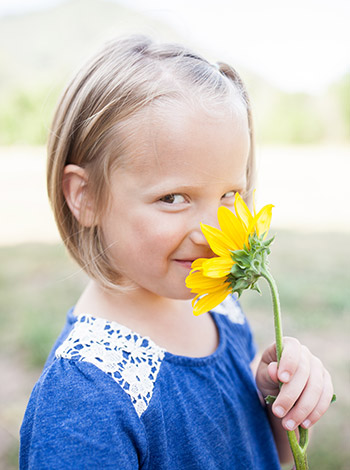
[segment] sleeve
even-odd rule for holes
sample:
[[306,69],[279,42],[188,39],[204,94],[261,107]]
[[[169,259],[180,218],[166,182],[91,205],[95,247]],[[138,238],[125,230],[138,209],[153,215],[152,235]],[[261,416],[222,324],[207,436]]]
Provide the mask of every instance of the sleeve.
[[116,469],[133,470],[144,468],[148,453],[146,434],[143,425],[128,396],[114,380],[90,363],[73,361],[65,359],[58,359],[47,369],[35,387],[30,398],[21,428],[20,469],[45,469],[56,470],[110,468]]

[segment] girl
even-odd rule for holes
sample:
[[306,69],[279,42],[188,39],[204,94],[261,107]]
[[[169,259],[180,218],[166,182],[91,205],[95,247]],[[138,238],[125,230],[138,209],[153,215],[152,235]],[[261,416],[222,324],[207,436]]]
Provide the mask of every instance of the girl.
[[[195,318],[192,313],[191,294],[184,284],[194,259],[214,256],[200,230],[200,222],[217,226],[217,208],[223,204],[232,210],[235,193],[240,192],[249,204],[254,186],[254,147],[251,114],[247,93],[237,73],[226,64],[213,65],[187,49],[173,45],[158,45],[143,37],[131,37],[111,42],[82,69],[67,88],[56,111],[48,146],[48,191],[60,233],[69,251],[90,276],[91,281],[73,309],[68,314],[67,322],[32,393],[21,429],[20,465],[22,469],[199,469],[275,469],[291,458],[285,430],[312,426],[327,409],[333,393],[331,379],[319,360],[295,339],[285,338],[283,355],[278,371],[274,344],[267,348],[258,364],[255,380],[250,366],[256,354],[248,324],[235,298],[231,297],[214,310]],[[278,379],[285,384],[272,407],[264,408],[258,395],[278,394]]]

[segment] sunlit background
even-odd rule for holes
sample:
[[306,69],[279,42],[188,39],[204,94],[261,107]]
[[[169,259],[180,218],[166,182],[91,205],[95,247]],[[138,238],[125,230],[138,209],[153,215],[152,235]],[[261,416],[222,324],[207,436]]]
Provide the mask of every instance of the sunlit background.
[[[109,38],[126,33],[143,33],[160,40],[185,43],[214,61],[228,61],[239,71],[249,90],[254,110],[259,171],[258,202],[275,204],[272,230],[277,233],[274,264],[281,283],[281,296],[287,318],[288,334],[297,334],[308,339],[335,373],[339,399],[318,434],[312,456],[315,468],[319,470],[346,469],[350,458],[347,443],[350,432],[344,417],[349,410],[349,350],[346,329],[349,325],[350,245],[350,27],[350,2],[346,0],[296,0],[289,2],[278,0],[113,0],[0,0],[0,323],[0,362],[2,381],[0,392],[0,469],[12,470],[17,466],[18,429],[27,399],[49,349],[63,322],[64,312],[74,301],[86,279],[64,254],[47,201],[45,185],[45,140],[55,104],[65,84],[88,56]],[[257,331],[257,341],[263,343],[271,338],[261,327],[261,309],[269,314],[269,298],[247,296],[246,308]]]

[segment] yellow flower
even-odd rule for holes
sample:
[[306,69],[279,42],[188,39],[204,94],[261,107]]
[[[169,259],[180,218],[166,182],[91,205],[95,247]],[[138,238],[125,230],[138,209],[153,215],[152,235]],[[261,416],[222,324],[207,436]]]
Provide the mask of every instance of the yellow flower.
[[196,296],[192,302],[195,315],[199,315],[210,310],[220,303],[232,292],[238,292],[239,296],[244,288],[253,288],[258,289],[255,283],[260,275],[257,268],[264,264],[266,255],[269,251],[268,247],[273,239],[264,242],[270,226],[273,205],[266,205],[257,214],[255,208],[255,201],[253,215],[250,211],[240,195],[236,193],[234,202],[235,214],[225,207],[219,207],[218,212],[218,219],[221,230],[201,223],[201,229],[212,250],[217,256],[213,258],[202,258],[195,260],[192,264],[192,269],[186,280],[186,284]]

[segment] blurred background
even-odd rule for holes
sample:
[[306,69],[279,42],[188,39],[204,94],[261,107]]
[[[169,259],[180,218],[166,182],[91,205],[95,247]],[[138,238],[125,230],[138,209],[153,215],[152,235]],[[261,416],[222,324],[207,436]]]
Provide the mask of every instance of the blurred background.
[[[271,267],[280,289],[285,334],[298,336],[321,358],[333,375],[338,400],[315,428],[309,454],[310,467],[319,470],[349,469],[350,454],[349,450],[350,374],[349,360],[350,262],[350,54],[350,3],[346,0],[313,0],[286,2],[275,0],[215,0],[147,0],[0,0],[0,357],[0,469],[11,470],[17,468],[19,426],[31,391],[55,338],[63,325],[66,311],[74,304],[86,282],[85,276],[68,257],[59,239],[46,197],[45,178],[45,142],[55,104],[66,83],[83,62],[109,38],[128,33],[145,33],[157,39],[185,43],[214,61],[227,61],[239,71],[248,88],[254,109],[259,175],[257,198],[259,206],[271,202],[276,205],[271,232],[277,234],[271,257]],[[251,292],[243,293],[242,303],[261,349],[273,340],[272,310],[268,291],[262,283],[263,296]]]

